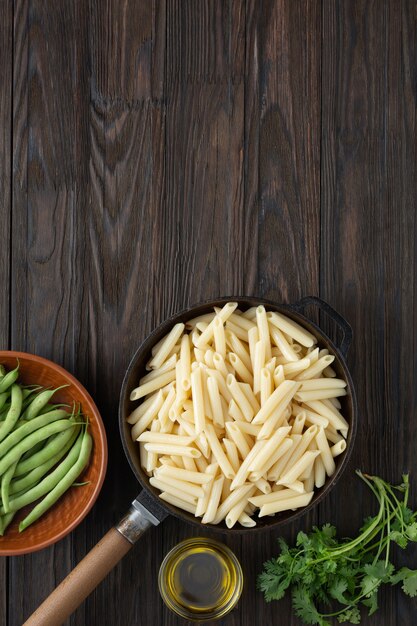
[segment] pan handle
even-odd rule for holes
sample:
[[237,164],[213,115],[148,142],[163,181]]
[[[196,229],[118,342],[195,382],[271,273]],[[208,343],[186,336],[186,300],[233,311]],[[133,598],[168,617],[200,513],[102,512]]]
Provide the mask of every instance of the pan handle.
[[342,332],[342,339],[338,348],[344,358],[346,356],[352,341],[353,332],[350,325],[341,314],[340,314],[325,301],[318,297],[314,296],[308,296],[303,298],[291,306],[293,308],[297,311],[302,312],[304,308],[310,305],[315,305],[323,312],[329,316],[338,326]]
[[151,526],[160,523],[149,511],[136,500],[117,527],[111,529],[49,596],[28,619],[23,626],[57,626],[63,623],[78,607],[125,555],[139,538]]

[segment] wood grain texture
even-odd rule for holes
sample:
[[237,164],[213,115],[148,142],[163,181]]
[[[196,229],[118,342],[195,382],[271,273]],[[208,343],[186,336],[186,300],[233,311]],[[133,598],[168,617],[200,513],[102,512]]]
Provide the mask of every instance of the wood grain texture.
[[[356,336],[348,358],[358,390],[361,419],[353,460],[337,490],[312,514],[279,533],[291,540],[298,530],[319,522],[335,521],[343,534],[353,533],[374,503],[352,478],[354,468],[360,465],[395,481],[403,469],[412,467],[415,455],[417,390],[416,301],[416,148],[417,56],[415,1],[368,1],[238,0],[104,0],[47,3],[36,0],[8,2],[0,30],[0,77],[14,89],[0,92],[0,181],[4,181],[3,226],[7,233],[12,202],[12,243],[0,250],[0,272],[10,289],[0,295],[1,339],[15,348],[25,349],[56,360],[75,374],[93,395],[102,414],[109,438],[109,466],[104,488],[91,514],[70,536],[49,549],[26,557],[0,561],[0,625],[18,626],[127,509],[139,489],[122,451],[117,426],[117,406],[122,377],[136,348],[157,323],[187,305],[213,296],[242,293],[291,302],[307,294],[321,294],[351,322]],[[184,623],[165,608],[157,590],[157,571],[165,553],[182,539],[204,533],[170,518],[146,535],[67,622],[67,626],[158,624],[177,626]],[[264,560],[277,553],[277,532],[242,538],[216,535],[237,553],[245,571],[245,588],[237,609],[220,622],[226,626],[268,626],[279,622],[296,626],[288,600],[267,605],[254,585]],[[415,604],[396,590],[384,592],[380,612],[363,624],[412,624],[416,617]],[[401,445],[389,446],[393,431]],[[323,329],[334,330],[323,318]],[[414,553],[406,563],[413,568]]]
[[[0,326],[0,345],[4,348],[8,348],[10,339],[9,330],[10,314],[10,239],[11,217],[11,149],[12,119],[12,105],[13,47],[13,8],[10,2],[1,2],[2,20],[0,26],[0,159],[0,186],[2,197],[0,204],[0,217],[2,226],[3,244],[0,251],[0,274],[2,281],[2,288],[0,296],[0,318],[2,322]],[[6,625],[8,608],[8,563],[6,558],[0,558],[0,626]]]

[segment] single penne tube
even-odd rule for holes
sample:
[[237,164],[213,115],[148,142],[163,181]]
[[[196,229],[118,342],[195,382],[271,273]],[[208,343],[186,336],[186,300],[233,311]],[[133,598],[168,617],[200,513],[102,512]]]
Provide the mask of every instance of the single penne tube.
[[313,425],[323,426],[325,429],[329,425],[328,419],[310,410],[305,406],[300,406],[295,401],[292,405],[292,413],[296,416],[302,412],[305,416],[306,424]]
[[263,341],[260,340],[256,342],[255,349],[254,359],[253,374],[253,390],[255,394],[260,393],[260,383],[261,371],[264,366],[265,362],[265,345]]
[[171,494],[181,499],[182,500],[195,505],[197,502],[197,498],[194,496],[177,488],[177,487],[162,480],[158,479],[154,477],[149,478],[149,483],[154,487],[158,489],[162,492],[166,492]]
[[228,458],[231,465],[235,473],[238,471],[240,464],[237,447],[233,441],[223,437],[223,444],[225,448],[227,458]]
[[275,429],[282,425],[283,422],[290,414],[287,409],[288,409],[295,392],[297,388],[293,388],[284,397],[265,422],[264,422],[260,431],[258,434],[257,439],[268,439],[271,435],[274,430]]
[[294,444],[294,441],[288,437],[279,445],[273,453],[261,467],[256,471],[249,473],[249,482],[255,482],[265,475],[269,475],[268,473],[271,467],[292,448]]
[[323,428],[319,428],[316,437],[317,446],[320,452],[321,456],[327,475],[330,476],[335,472],[335,465],[331,451]]
[[176,394],[175,388],[172,386],[169,390],[159,410],[157,415],[161,425],[161,431],[164,432],[166,428],[169,421],[169,410],[172,406],[175,400]]
[[197,467],[195,462],[193,458],[189,457],[183,457],[183,461],[184,469],[191,472],[198,472]]
[[179,323],[174,325],[174,326],[165,338],[165,339],[149,363],[149,367],[153,369],[157,369],[161,367],[164,362],[167,358],[172,349],[180,338],[186,326],[182,323]]
[[227,514],[225,518],[226,526],[231,529],[236,523],[242,514],[248,502],[248,496],[257,488],[253,485],[253,490],[248,492],[248,494],[232,507]]
[[146,468],[147,467],[148,453],[143,444],[139,444],[139,448],[140,464],[144,471],[150,476],[152,472],[148,472]]
[[245,438],[238,425],[234,422],[227,422],[225,426],[228,436],[235,444],[240,455],[242,459],[245,459],[250,452],[250,447],[247,442]]
[[265,367],[261,369],[260,376],[261,377],[260,384],[260,403],[262,407],[268,398],[269,398],[272,392],[272,379],[270,371]]
[[245,421],[245,419],[242,412],[236,402],[232,399],[229,404],[228,411],[228,415],[230,415],[234,420],[239,421]]
[[221,373],[224,378],[226,378],[229,373],[226,363],[222,355],[216,352],[215,352],[213,356],[213,361],[215,369]]
[[157,396],[160,390],[151,395],[145,400],[137,407],[131,413],[126,420],[128,424],[135,424],[144,414],[152,404]]
[[215,378],[218,384],[220,394],[225,399],[228,404],[232,398],[232,395],[227,387],[225,379],[219,371],[215,369],[207,368],[207,374]]
[[181,339],[180,357],[181,379],[181,386],[184,391],[188,391],[191,386],[191,352],[190,339],[188,334],[184,334]]
[[309,391],[321,389],[327,389],[347,387],[346,381],[336,378],[331,379],[321,378],[316,378],[303,381],[300,387],[300,391]]
[[283,484],[284,487],[292,490],[299,494],[305,493],[304,484],[301,480],[297,480],[291,483],[281,483],[279,484]]
[[283,356],[287,361],[294,362],[298,361],[299,357],[297,353],[293,350],[291,345],[289,344],[284,335],[279,329],[274,327],[270,323],[270,334],[272,339],[274,343],[279,349]]
[[342,439],[342,440],[334,444],[330,449],[330,451],[332,455],[332,457],[335,457],[343,453],[346,449],[346,441]]
[[256,318],[256,307],[251,307],[245,311],[241,314],[242,316],[243,317],[250,320],[255,320]]
[[251,361],[252,367],[252,372],[254,372],[255,360],[255,352],[256,344],[259,340],[259,334],[258,329],[255,325],[247,334],[249,346],[249,353]]
[[314,466],[314,483],[317,488],[321,488],[325,484],[326,478],[326,472],[322,458],[319,456],[315,459]]
[[305,356],[310,360],[311,365],[317,361],[319,357],[319,352],[320,352],[318,347],[310,347],[312,348],[308,348]]
[[213,338],[214,332],[214,323],[216,319],[220,319],[223,325],[237,307],[237,303],[230,302],[225,304],[223,308],[217,313],[213,320],[209,323],[207,327],[198,339],[196,344],[198,348],[202,348],[202,346],[206,344]]
[[311,362],[309,358],[306,357],[299,360],[300,361],[286,363],[282,365],[284,375],[287,379],[291,379],[298,375],[301,372],[307,369],[311,366]]
[[262,477],[261,476],[254,484],[256,488],[260,491],[265,494],[269,494],[271,491],[271,486],[267,480]]
[[171,444],[149,443],[145,443],[145,449],[149,452],[155,452],[158,454],[171,455],[184,456],[188,456],[196,459],[201,456],[201,452],[195,448],[188,446],[180,446]]
[[309,409],[328,419],[329,424],[333,426],[336,430],[340,430],[349,427],[348,423],[338,410],[334,408],[331,409],[322,402],[318,400],[309,400],[304,402]]
[[345,396],[347,395],[346,389],[341,387],[337,388],[327,389],[321,389],[306,391],[298,391],[295,395],[295,399],[300,402],[304,402],[308,400],[321,400],[329,398]]
[[195,423],[195,429],[197,434],[201,433],[204,430],[205,422],[204,399],[203,392],[201,371],[200,367],[191,372],[191,384],[193,407]]
[[268,312],[267,317],[269,322],[303,346],[308,348],[317,343],[316,337],[301,326],[286,316],[283,315],[276,312]]
[[304,427],[306,419],[306,415],[304,411],[301,411],[294,419],[291,432],[293,434],[302,434]]
[[156,469],[154,473],[155,478],[162,480],[165,483],[171,486],[196,498],[196,500],[204,495],[203,488],[200,486],[166,474],[161,474],[160,470]]
[[327,428],[325,428],[325,433],[327,440],[334,444],[336,444],[344,440],[343,436],[339,433],[336,431],[335,433],[334,431]]
[[239,385],[253,409],[256,414],[258,412],[260,408],[260,404],[255,395],[253,391],[253,389],[250,384],[244,383],[239,383]]
[[208,375],[206,367],[201,367],[201,378],[203,395],[204,405],[204,409],[205,417],[212,421],[213,417],[211,409],[210,399],[208,393],[207,385]]
[[207,380],[207,394],[210,402],[212,415],[214,424],[216,424],[220,426],[224,426],[224,417],[222,405],[218,385],[217,381],[213,376],[208,375]]
[[258,330],[259,335],[259,339],[264,345],[264,362],[269,360],[271,357],[271,347],[269,326],[266,314],[265,306],[261,305],[256,308],[256,319]]
[[238,518],[238,523],[242,526],[246,528],[250,528],[256,526],[256,521],[246,513],[242,512]]
[[217,316],[213,322],[214,328],[214,338],[215,352],[221,355],[225,360],[226,356],[226,346],[225,333],[224,326],[222,320]]
[[328,367],[326,367],[323,371],[323,376],[327,377],[328,378],[333,378],[337,377],[337,374],[334,369],[330,366]]
[[241,360],[244,364],[248,371],[253,372],[248,347],[248,345],[243,343],[233,332],[227,330],[225,333],[226,341],[230,348],[231,352],[235,353]]
[[314,463],[309,474],[303,481],[304,485],[304,490],[305,492],[309,492],[313,491],[315,486],[314,473]]
[[232,374],[228,374],[226,380],[226,384],[233,398],[238,405],[244,417],[247,421],[251,421],[251,420],[255,413],[251,405],[247,399],[244,393],[240,387],[236,379]]
[[211,349],[206,350],[204,354],[204,362],[207,366],[209,368],[214,369],[214,363],[213,359],[214,355],[214,350],[210,348]]
[[156,396],[154,400],[150,405],[145,413],[141,417],[133,426],[131,430],[131,436],[134,441],[150,426],[152,420],[156,418],[157,414],[163,403],[163,393],[161,389]]
[[[255,424],[246,422],[242,421],[244,422],[239,421],[238,427],[241,432],[245,434],[245,436],[249,435],[251,437],[256,437],[257,435],[260,431],[262,427],[260,424]],[[250,441],[251,445],[254,443],[250,440],[249,439],[248,442]]]
[[247,342],[248,340],[248,331],[228,320],[225,325],[225,332],[231,332],[235,335],[241,340]]
[[197,502],[195,516],[201,516],[205,513],[210,495],[214,483],[214,479],[217,474],[218,468],[218,463],[214,463],[207,466],[205,472],[209,477],[210,481],[203,485],[204,495],[201,499],[200,497]]
[[285,472],[276,483],[288,486],[290,484],[295,482],[304,471],[314,460],[321,452],[318,450],[307,450],[294,464],[289,467],[287,467]]
[[173,354],[170,358],[165,361],[165,362],[160,368],[152,370],[150,373],[140,378],[139,383],[141,385],[154,379],[158,377],[162,374],[175,368],[177,360],[177,355]]
[[242,486],[246,480],[249,473],[249,468],[253,461],[259,453],[262,448],[264,447],[265,443],[264,441],[257,441],[252,448],[249,453],[243,461],[237,473],[232,482],[231,487],[232,491],[238,487]]
[[243,382],[253,385],[253,376],[239,357],[235,353],[231,352],[228,355],[230,362],[236,373]]
[[341,402],[335,397],[334,397],[322,401],[324,402],[328,402],[335,408],[339,410],[341,409]]
[[185,501],[171,493],[164,491],[159,494],[159,498],[166,502],[175,506],[190,513],[195,514],[196,509],[196,505]]
[[295,393],[299,387],[299,383],[291,381],[284,381],[271,395],[253,418],[252,423],[257,424],[263,424],[267,419],[279,405],[286,396],[291,392]]
[[247,319],[240,314],[238,314],[235,312],[228,318],[230,322],[238,326],[247,331],[256,326],[256,325],[255,321],[254,321]]
[[[195,437],[189,436],[181,436],[174,434],[162,433],[158,432],[144,431],[137,439],[137,441],[148,443],[164,443],[178,445],[182,445],[187,446],[191,444]],[[153,424],[160,424],[156,420]]]
[[211,449],[211,450],[225,477],[229,479],[233,479],[235,475],[235,472],[219,441],[212,425],[207,423],[204,431]]
[[278,387],[284,382],[285,378],[284,369],[283,365],[277,365],[274,371],[273,376],[274,383],[276,388]]
[[199,323],[206,323],[207,325],[214,319],[215,315],[214,311],[213,313],[204,314],[200,316],[191,319],[185,322],[185,327],[188,329],[192,329]]
[[268,494],[264,494],[260,495],[252,496],[248,498],[249,502],[258,507],[262,506],[269,503],[287,499],[298,496],[298,492],[291,489],[281,487],[279,491],[272,491]]
[[[166,335],[163,337],[152,347],[151,352],[152,357],[155,356],[155,355],[165,340],[166,339]],[[151,369],[147,367],[146,369]]]
[[140,385],[133,390],[130,395],[130,400],[132,401],[137,400],[148,395],[175,380],[176,375],[175,369],[165,372],[156,378],[148,382],[143,385]]
[[225,476],[221,475],[214,480],[213,484],[208,500],[206,510],[202,519],[202,523],[211,523],[214,519],[216,515],[222,492],[224,477]]
[[310,492],[286,499],[281,500],[274,502],[268,503],[262,506],[259,513],[259,517],[261,517],[275,513],[284,511],[289,510],[294,510],[308,505],[310,502],[315,492]]
[[247,499],[248,493],[254,492],[254,485],[243,485],[230,492],[230,494],[220,505],[217,511],[216,516],[213,521],[213,524],[217,524],[221,522],[226,516],[229,511],[239,502],[243,499]]
[[325,355],[312,364],[306,369],[297,375],[296,379],[300,381],[319,377],[323,370],[329,365],[333,362],[335,357],[331,355]]
[[289,433],[291,429],[290,427],[283,427],[277,429],[272,435],[269,440],[265,442],[265,444],[258,454],[249,465],[248,468],[249,472],[256,472],[266,464],[268,460],[274,453]]

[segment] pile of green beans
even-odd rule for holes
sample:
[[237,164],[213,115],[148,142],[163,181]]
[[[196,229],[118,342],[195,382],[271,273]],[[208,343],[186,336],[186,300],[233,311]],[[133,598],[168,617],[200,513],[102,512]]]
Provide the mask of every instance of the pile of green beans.
[[88,431],[88,422],[83,420],[80,409],[69,412],[67,406],[51,403],[53,396],[61,387],[54,389],[45,389],[40,386],[24,386],[18,383],[19,371],[19,363],[16,368],[8,372],[0,364],[0,536],[2,536],[18,511],[30,504],[37,502],[19,525],[20,533],[37,520],[69,489],[88,464],[92,448],[92,438]]

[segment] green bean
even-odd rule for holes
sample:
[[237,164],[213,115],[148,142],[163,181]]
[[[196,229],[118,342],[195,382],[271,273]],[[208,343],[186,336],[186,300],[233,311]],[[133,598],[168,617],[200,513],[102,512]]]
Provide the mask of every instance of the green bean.
[[[43,440],[34,445],[32,448],[22,455],[21,459],[22,461],[30,457],[41,450],[44,446],[48,445],[48,441],[52,439],[53,439],[54,436],[53,436],[47,440]],[[55,436],[59,436],[61,435],[57,435]]]
[[1,363],[0,366],[0,380],[4,377],[6,373],[6,369],[5,368]]
[[36,396],[27,408],[24,413],[22,417],[26,419],[32,419],[38,415],[43,408],[49,401],[52,397],[58,390],[68,386],[67,384],[52,390],[47,390],[43,391]]
[[84,433],[80,435],[78,441],[82,437],[81,445],[77,461],[72,466],[69,470],[61,473],[61,479],[49,492],[30,512],[19,525],[19,532],[21,532],[34,522],[50,508],[71,486],[74,481],[81,473],[88,463],[92,447],[92,439],[86,428]]
[[26,474],[23,477],[12,480],[9,490],[9,495],[17,494],[37,484],[42,477],[55,465],[56,465],[71,447],[76,439],[79,432],[79,427],[78,425],[74,428],[74,432],[71,433],[71,437],[56,454],[43,463]]
[[30,421],[24,422],[4,439],[0,444],[0,457],[4,456],[10,448],[14,446],[25,437],[34,431],[48,424],[63,418],[68,417],[68,414],[65,410],[59,409],[39,416]]
[[[76,441],[63,461],[49,474],[34,487],[18,494],[13,498],[10,499],[9,505],[10,511],[16,511],[33,502],[48,493],[59,483],[63,476],[67,475],[76,462],[79,456],[84,435],[84,433],[80,433]],[[5,514],[4,506],[0,506],[0,514]]]
[[[69,430],[65,430],[51,438],[50,439],[43,448],[29,457],[20,461],[16,467],[15,476],[20,476],[39,466],[57,453],[71,437],[72,432]],[[65,420],[71,422],[71,417],[70,420]]]
[[18,461],[18,460],[14,463],[6,470],[1,479],[1,496],[3,508],[5,513],[10,513],[9,504],[9,491],[10,483],[13,477]]
[[8,398],[9,398],[9,394],[7,391],[0,394],[0,410],[3,408],[6,403]]
[[40,440],[46,439],[51,435],[74,427],[73,421],[66,419],[56,421],[41,428],[32,433],[21,441],[4,455],[0,461],[0,475],[25,452]]
[[20,386],[14,383],[11,389],[11,405],[6,417],[5,421],[0,425],[0,441],[4,439],[13,428],[15,425],[20,415],[22,404],[22,392]]
[[0,393],[2,393],[11,387],[16,381],[18,377],[19,373],[19,363],[16,368],[7,373],[0,381]]
[[15,515],[14,511],[13,513],[9,513],[2,516],[0,516],[0,536],[3,536],[6,529],[13,519]]

